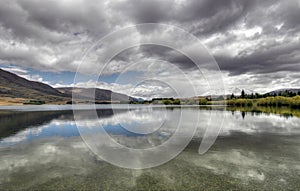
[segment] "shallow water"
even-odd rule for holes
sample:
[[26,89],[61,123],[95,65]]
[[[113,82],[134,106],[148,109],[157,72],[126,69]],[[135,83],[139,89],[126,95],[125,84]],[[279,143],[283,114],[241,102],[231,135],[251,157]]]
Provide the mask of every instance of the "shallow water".
[[[225,111],[221,109],[205,110],[197,107],[175,108],[166,108],[142,106],[115,106],[113,111],[109,105],[98,106],[97,119],[86,105],[78,109],[74,122],[73,111],[69,110],[71,106],[62,106],[57,112],[54,106],[41,106],[14,108],[0,108],[6,110],[0,111],[0,189],[53,189],[81,189],[122,190],[126,189],[137,190],[145,189],[162,190],[219,190],[230,189],[247,190],[251,189],[266,190],[272,189],[291,190],[300,189],[299,179],[300,175],[300,118],[269,114]],[[157,146],[169,140],[174,134],[177,128],[184,128],[183,134],[189,135],[196,124],[196,131],[192,139],[184,150],[175,158],[160,166],[141,170],[126,169],[115,166],[107,162],[97,155],[97,144],[93,145],[95,139],[89,139],[90,135],[99,134],[100,139],[104,129],[118,144],[137,149],[145,149]],[[205,154],[201,155],[197,151],[207,129],[217,130],[223,120],[223,124],[216,141]],[[135,159],[121,156],[114,161],[137,164]],[[157,156],[153,155],[151,159],[155,160]],[[104,145],[109,148],[109,144]]]

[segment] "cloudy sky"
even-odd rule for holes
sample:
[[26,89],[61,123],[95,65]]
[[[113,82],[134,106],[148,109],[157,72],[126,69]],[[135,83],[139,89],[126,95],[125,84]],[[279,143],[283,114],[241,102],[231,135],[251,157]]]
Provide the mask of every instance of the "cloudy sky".
[[[75,0],[51,0],[47,1],[33,0],[1,0],[0,5],[0,67],[32,80],[42,81],[56,87],[67,86],[79,86],[90,87],[95,86],[146,98],[158,96],[178,96],[178,92],[183,96],[218,91],[221,87],[216,87],[221,77],[228,92],[236,88],[253,90],[262,93],[275,89],[290,87],[300,87],[300,0],[149,0],[115,0],[111,1]],[[167,26],[164,31],[136,27],[132,33],[122,33],[95,48],[91,48],[106,36],[125,28],[144,23],[158,23]],[[159,42],[172,39],[178,50],[157,44],[144,44],[133,47],[128,46],[145,40]],[[170,31],[170,27],[177,27],[197,38],[205,48],[200,48],[186,36]],[[188,55],[184,54],[184,50],[201,56],[203,60],[198,67]],[[75,73],[81,64],[80,80],[74,80]],[[118,52],[108,60],[114,50],[125,47],[124,51]],[[206,68],[206,64],[215,62],[218,66]],[[214,82],[206,82],[217,77],[220,78]],[[101,73],[97,82],[92,80]],[[190,91],[192,86],[196,91]]]

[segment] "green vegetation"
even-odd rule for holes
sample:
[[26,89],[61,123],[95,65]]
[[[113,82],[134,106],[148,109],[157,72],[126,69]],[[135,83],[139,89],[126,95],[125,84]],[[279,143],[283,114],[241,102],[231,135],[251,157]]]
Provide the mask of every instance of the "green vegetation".
[[196,98],[186,98],[182,99],[176,98],[154,98],[150,101],[146,101],[147,104],[154,104],[161,105],[159,104],[170,105],[206,105],[208,101],[207,99],[203,98],[200,99]]
[[[210,96],[204,97],[197,97],[181,99],[175,98],[158,98],[138,103],[145,104],[153,104],[176,105],[197,105],[208,106],[204,109],[209,109],[211,105],[218,105],[222,106],[227,105],[226,111],[227,110],[235,112],[234,111],[238,110],[242,112],[261,113],[269,113],[278,114],[287,117],[293,116],[300,117],[300,95],[300,91],[296,94],[291,92],[286,91],[280,95],[272,94],[274,95],[266,94],[262,95],[257,93],[248,95],[243,91],[242,91],[240,96],[230,95],[226,100],[222,96],[211,98]],[[216,109],[216,107],[213,108]]]
[[270,97],[259,99],[257,101],[257,105],[262,106],[275,106],[277,107],[286,106],[294,108],[300,108],[300,97],[298,94],[297,96],[291,97],[281,97],[283,96]]
[[[259,95],[261,94],[251,94],[249,95],[245,94],[244,90],[242,90],[240,98],[236,98],[233,93],[228,100],[227,98],[226,104],[230,106],[238,106],[236,107],[245,106],[251,106],[258,107],[256,106],[280,107],[284,107],[282,106],[293,108],[300,108],[300,92],[297,93],[293,92],[286,91],[278,95],[275,93],[271,95],[269,94]],[[211,104],[218,103],[213,101],[212,102]]]
[[151,100],[147,100],[140,102],[130,102],[130,104],[144,104],[167,105],[224,105],[238,107],[288,107],[296,109],[300,107],[300,92],[296,93],[286,91],[280,95],[272,94],[274,95],[266,94],[262,95],[257,93],[248,95],[243,89],[240,96],[236,96],[232,94],[225,99],[221,96],[216,97],[212,98],[209,96],[203,97],[181,98],[154,98]]
[[154,98],[150,101],[147,102],[149,103],[156,104],[160,105],[158,104],[171,105],[178,105],[182,104],[181,100],[180,99],[168,98]]
[[[272,113],[281,115],[286,116],[295,116],[300,117],[300,92],[296,93],[286,91],[283,93],[279,93],[279,95],[273,94],[274,95],[266,94],[263,95],[257,94],[246,95],[242,90],[241,96],[237,98],[233,94],[226,100],[227,110],[233,111],[238,110],[244,112],[253,112],[257,113],[261,112],[266,113]],[[221,102],[217,101],[211,101],[209,104],[217,105]]]
[[[253,106],[254,104],[253,105],[253,100],[242,98],[240,99],[231,99],[226,101],[226,105],[235,106],[239,107],[242,106]],[[214,101],[212,101],[211,104],[214,104]]]
[[147,100],[140,102],[130,102],[130,104],[146,104],[163,105],[207,105],[210,99],[206,98],[200,98],[194,97],[196,98],[185,98],[181,99],[177,98],[154,98],[151,100]]
[[227,109],[226,110],[235,112],[233,111],[249,112],[253,114],[265,113],[268,114],[277,114],[281,116],[288,117],[296,116],[294,117],[300,117],[300,110],[298,109],[293,108],[284,106],[280,107],[266,106],[249,106],[251,107],[245,106],[239,106],[241,107],[233,106],[229,106],[225,108]]
[[[236,107],[245,106],[259,106],[278,107],[283,107],[283,106],[287,107],[296,108],[300,108],[300,96],[296,95],[298,96],[290,97],[281,97],[283,96],[270,97],[254,99],[245,99],[240,98],[232,99],[228,99],[226,102],[227,105],[232,106],[238,106]],[[211,104],[216,104],[219,102],[216,102],[212,101]]]
[[22,103],[25,105],[41,105],[45,104],[45,101],[39,100],[30,100],[27,102]]

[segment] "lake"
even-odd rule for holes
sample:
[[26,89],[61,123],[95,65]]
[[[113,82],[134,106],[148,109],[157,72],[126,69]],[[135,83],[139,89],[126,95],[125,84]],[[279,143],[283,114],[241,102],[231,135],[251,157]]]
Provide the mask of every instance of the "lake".
[[[133,105],[97,105],[94,111],[90,110],[91,106],[76,106],[75,118],[71,106],[22,106],[0,107],[0,189],[55,190],[61,189],[96,190],[170,190],[254,190],[300,190],[300,118],[291,116],[251,112],[230,111],[219,107],[212,108],[200,107],[176,107]],[[175,158],[167,162],[152,168],[138,169],[123,168],[112,164],[127,165],[131,167],[149,167],[165,156],[163,152],[160,156],[156,153],[139,156],[133,156],[130,151],[117,150],[113,144],[123,145],[137,150],[142,149],[147,150],[160,145],[174,138],[178,140],[184,150],[178,153],[174,152]],[[212,144],[208,151],[203,154],[199,154],[199,147],[207,131],[212,135],[217,132],[218,137]],[[103,133],[107,133],[114,143],[110,143]],[[175,136],[180,129],[180,136]],[[106,161],[112,159],[111,163]]]

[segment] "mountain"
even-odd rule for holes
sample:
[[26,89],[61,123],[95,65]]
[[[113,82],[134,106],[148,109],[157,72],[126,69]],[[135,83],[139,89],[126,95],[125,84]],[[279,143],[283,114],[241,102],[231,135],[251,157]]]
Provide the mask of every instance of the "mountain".
[[128,102],[134,100],[135,100],[135,98],[128,96],[124,94],[113,92],[109,90],[96,88],[82,88],[74,87],[76,88],[70,87],[65,87],[61,88],[57,88],[58,91],[69,97],[72,97],[72,93],[75,93],[75,97],[80,99],[87,100],[91,100],[95,94],[95,100],[98,101],[115,101]]
[[300,93],[300,88],[287,88],[283,89],[280,89],[271,91],[265,94],[275,95],[273,94],[279,95],[280,94],[284,94],[286,92],[296,93],[296,95],[299,91]]
[[[39,82],[31,81],[21,77],[17,75],[4,70],[0,69],[0,103],[4,98],[8,103],[22,103],[31,100],[39,100],[44,101],[47,103],[65,103],[72,100],[72,92],[82,101],[91,101],[92,96],[95,90],[95,100],[108,102],[112,101],[117,102],[123,102],[136,101],[136,98],[131,97],[124,94],[112,92],[113,91],[103,89],[83,88],[75,88],[71,87],[59,88],[56,89],[46,84]],[[19,102],[15,102],[18,98]]]
[[38,99],[48,101],[60,101],[65,100],[66,96],[54,88],[46,84],[39,82],[31,81],[21,77],[17,75],[4,70],[0,69],[0,97],[24,98],[31,99]]

